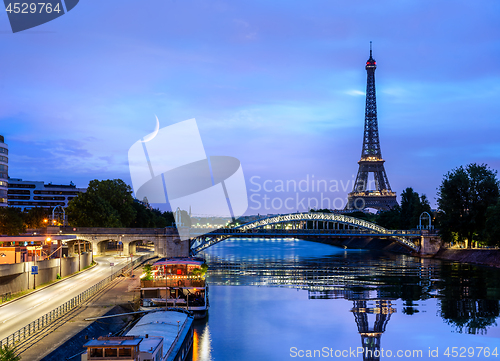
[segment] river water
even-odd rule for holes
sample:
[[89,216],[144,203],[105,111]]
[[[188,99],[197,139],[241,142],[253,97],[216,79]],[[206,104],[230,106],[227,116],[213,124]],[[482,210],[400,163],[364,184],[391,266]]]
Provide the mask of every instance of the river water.
[[399,255],[360,250],[345,250],[326,245],[299,240],[285,240],[231,239],[208,248],[203,255],[209,265],[208,275],[210,310],[207,320],[196,323],[192,361],[233,361],[317,359],[358,360],[409,359],[428,360],[462,359],[475,360],[500,360],[500,329],[497,325],[499,316],[500,270]]

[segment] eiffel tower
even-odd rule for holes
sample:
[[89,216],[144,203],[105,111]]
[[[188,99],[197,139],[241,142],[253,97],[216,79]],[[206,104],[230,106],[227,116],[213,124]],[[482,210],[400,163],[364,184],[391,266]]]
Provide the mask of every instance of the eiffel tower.
[[[381,349],[381,337],[384,332],[392,314],[397,310],[393,308],[390,300],[377,300],[371,308],[366,300],[360,300],[358,301],[354,301],[354,306],[351,312],[353,312],[358,329],[359,334],[361,335],[361,342],[363,349],[363,361],[380,361]],[[370,326],[369,319],[370,315],[375,315],[375,320],[372,327]]]
[[[375,76],[376,62],[372,56],[372,47],[370,41],[370,57],[366,63],[367,79],[365,117],[363,144],[360,161],[358,161],[359,167],[355,183],[352,192],[348,194],[348,201],[346,209],[351,210],[362,210],[366,208],[373,208],[379,210],[388,210],[397,205],[396,193],[391,191],[391,189],[384,166],[385,160],[382,159],[379,137],[377,116],[375,82]],[[368,190],[368,174],[373,172],[375,183],[375,190]]]

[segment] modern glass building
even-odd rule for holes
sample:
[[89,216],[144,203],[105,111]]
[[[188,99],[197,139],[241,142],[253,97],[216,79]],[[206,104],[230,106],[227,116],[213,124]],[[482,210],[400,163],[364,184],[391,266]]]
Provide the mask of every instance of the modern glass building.
[[8,195],[7,197],[8,191],[8,146],[9,145],[5,144],[4,136],[0,135],[0,207],[4,207],[8,205]]
[[8,202],[9,206],[28,210],[28,209],[36,207],[49,208],[53,208],[57,206],[67,207],[69,201],[75,197],[81,192],[85,192],[87,188],[77,188],[72,182],[68,185],[56,185],[51,183],[45,184],[41,181],[27,181],[16,178],[10,178],[8,186]]

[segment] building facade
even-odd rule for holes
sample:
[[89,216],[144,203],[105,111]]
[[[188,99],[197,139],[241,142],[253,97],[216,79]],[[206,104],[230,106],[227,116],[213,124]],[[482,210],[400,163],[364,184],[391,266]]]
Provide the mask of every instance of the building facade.
[[4,207],[8,205],[8,151],[8,147],[5,143],[4,137],[0,134],[0,207]]
[[48,208],[53,208],[57,206],[67,207],[69,201],[75,197],[80,193],[86,191],[86,188],[77,188],[72,182],[68,185],[62,185],[46,184],[41,181],[26,181],[16,178],[10,178],[8,181],[8,206],[17,207],[23,210],[28,210],[35,207]]

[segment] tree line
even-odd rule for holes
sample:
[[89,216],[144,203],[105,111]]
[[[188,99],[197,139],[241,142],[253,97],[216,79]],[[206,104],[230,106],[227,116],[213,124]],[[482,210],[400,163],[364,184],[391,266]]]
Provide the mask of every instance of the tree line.
[[[491,246],[500,246],[500,201],[499,182],[497,178],[497,172],[491,169],[486,165],[473,163],[466,166],[461,166],[445,174],[437,193],[438,210],[433,213],[426,195],[420,195],[410,187],[406,188],[401,194],[401,204],[396,206],[389,210],[380,212],[376,214],[359,211],[350,213],[351,216],[375,223],[385,228],[406,230],[418,228],[420,215],[424,212],[431,214],[433,226],[438,230],[443,241],[451,244],[462,243],[469,249],[472,245]],[[330,212],[330,210],[323,209],[316,211]]]
[[[94,180],[90,181],[87,191],[79,194],[69,202],[66,212],[69,225],[80,227],[101,227],[146,228],[161,228],[174,225],[175,220],[173,212],[154,209],[147,202],[141,202],[133,198],[131,188],[122,179],[115,179],[113,180]],[[190,218],[186,211],[182,211],[182,220],[185,225],[190,226]]]
[[[437,193],[438,210],[432,213],[429,201],[425,195],[420,195],[409,186],[401,194],[401,203],[390,210],[375,214],[360,212],[350,213],[354,217],[368,220],[388,229],[409,229],[416,228],[421,214],[427,212],[432,215],[434,225],[439,231],[443,241],[450,243],[465,243],[468,248],[474,245],[500,246],[500,194],[497,173],[484,164],[473,163],[466,166],[461,166],[445,174]],[[130,186],[119,179],[112,180],[91,180],[86,192],[81,193],[69,202],[66,212],[69,225],[83,227],[113,227],[158,228],[174,225],[174,216],[172,212],[153,209],[146,203],[134,200]],[[15,235],[23,232],[27,228],[37,228],[48,224],[44,221],[50,217],[50,210],[34,208],[24,212],[14,207],[0,208],[0,234]],[[187,226],[191,226],[191,219],[186,211],[182,211],[182,222]],[[328,212],[331,210],[316,210]]]
[[12,207],[0,207],[0,234],[14,236],[24,232],[28,228],[39,228],[47,225],[49,217],[51,216],[51,210],[38,207],[23,212],[20,208]]
[[[146,228],[161,228],[173,225],[175,221],[173,212],[154,209],[144,202],[140,202],[133,198],[131,187],[118,178],[113,180],[91,180],[86,192],[80,193],[70,201],[65,211],[69,225],[77,227],[103,227]],[[0,207],[0,234],[9,235],[18,235],[25,232],[27,228],[38,228],[47,226],[51,224],[52,209],[37,207],[24,211],[16,207]],[[181,211],[182,222],[190,227],[190,217],[186,211]]]

